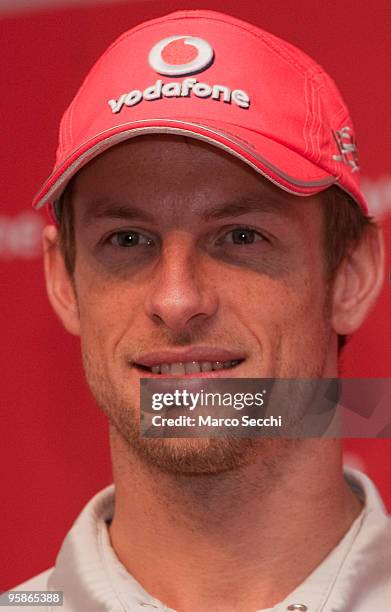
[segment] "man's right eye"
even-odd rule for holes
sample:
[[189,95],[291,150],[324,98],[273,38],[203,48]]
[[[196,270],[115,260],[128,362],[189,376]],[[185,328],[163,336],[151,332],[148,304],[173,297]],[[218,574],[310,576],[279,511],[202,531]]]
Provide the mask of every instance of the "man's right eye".
[[107,240],[111,245],[122,247],[131,247],[141,245],[145,245],[149,246],[153,245],[153,240],[148,236],[139,232],[135,231],[123,230],[125,231],[118,231],[110,235]]

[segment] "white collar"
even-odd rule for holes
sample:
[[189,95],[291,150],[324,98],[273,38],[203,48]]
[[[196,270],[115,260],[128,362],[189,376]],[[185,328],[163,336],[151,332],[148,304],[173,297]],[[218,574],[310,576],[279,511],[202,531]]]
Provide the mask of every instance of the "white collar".
[[[391,607],[391,519],[386,513],[378,491],[370,479],[356,470],[345,469],[345,477],[350,485],[365,501],[364,508],[338,545],[301,585],[282,602],[269,609],[274,612],[284,612],[291,610],[314,612],[352,612],[384,612]],[[144,590],[119,561],[110,543],[107,522],[113,517],[114,503],[114,485],[110,485],[93,497],[83,510],[63,542],[54,570],[49,579],[49,589],[64,590],[65,603],[64,612],[147,612],[151,610],[167,611],[171,610]],[[307,543],[303,543],[303,549],[296,551],[298,555],[305,554]],[[305,608],[289,608],[295,604],[303,604]],[[389,608],[385,607],[388,600]]]

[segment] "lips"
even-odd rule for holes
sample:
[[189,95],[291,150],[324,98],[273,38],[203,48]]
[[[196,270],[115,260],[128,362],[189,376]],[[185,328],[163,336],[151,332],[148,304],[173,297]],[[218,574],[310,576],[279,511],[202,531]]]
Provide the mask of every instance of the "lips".
[[179,377],[188,376],[211,376],[220,375],[227,370],[231,370],[239,365],[245,358],[245,356],[236,352],[224,349],[208,347],[193,347],[183,351],[163,351],[151,353],[143,356],[132,362],[132,365],[142,371],[143,375],[168,376],[175,376]]
[[[182,376],[189,374],[193,374],[227,369],[234,367],[240,363],[240,360],[229,360],[224,362],[218,361],[213,362],[209,361],[205,361],[199,362],[195,361],[187,362],[176,362],[169,364],[168,363],[158,364],[147,369],[155,374]],[[138,366],[143,368],[146,366]]]

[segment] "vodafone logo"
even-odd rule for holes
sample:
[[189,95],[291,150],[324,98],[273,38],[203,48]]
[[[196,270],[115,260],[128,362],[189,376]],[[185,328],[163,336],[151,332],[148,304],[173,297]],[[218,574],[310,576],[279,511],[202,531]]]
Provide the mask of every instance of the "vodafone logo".
[[182,76],[197,73],[209,67],[213,61],[214,57],[214,51],[210,44],[203,39],[198,37],[183,35],[177,35],[165,38],[154,45],[149,54],[148,60],[151,67],[159,74],[171,76]]
[[[150,103],[158,100],[183,99],[183,103],[187,99],[196,98],[236,106],[242,109],[248,110],[251,102],[250,97],[246,91],[220,83],[211,84],[204,82],[199,82],[196,78],[188,76],[182,80],[172,80],[168,82],[158,79],[154,83],[142,88],[135,88],[107,101],[112,113],[119,113],[126,107],[135,107],[139,104],[146,102]],[[165,38],[154,45],[149,53],[148,61],[153,70],[159,74],[174,77],[178,77],[195,74],[204,70],[210,66],[214,60],[214,51],[211,45],[204,39],[192,36],[178,35]]]

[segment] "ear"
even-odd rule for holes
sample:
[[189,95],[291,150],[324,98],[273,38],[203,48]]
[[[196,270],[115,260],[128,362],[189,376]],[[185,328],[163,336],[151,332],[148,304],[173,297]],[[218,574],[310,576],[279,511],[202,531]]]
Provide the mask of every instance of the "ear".
[[49,225],[44,228],[42,237],[43,243],[43,252],[46,287],[49,300],[54,310],[62,322],[66,330],[75,335],[80,335],[80,325],[79,312],[74,284],[66,268],[61,250],[59,244],[58,229],[53,225]]
[[368,227],[358,246],[344,259],[339,268],[333,286],[333,298],[332,325],[335,332],[340,335],[350,335],[360,327],[377,298],[384,282],[384,243],[382,231],[378,226]]

